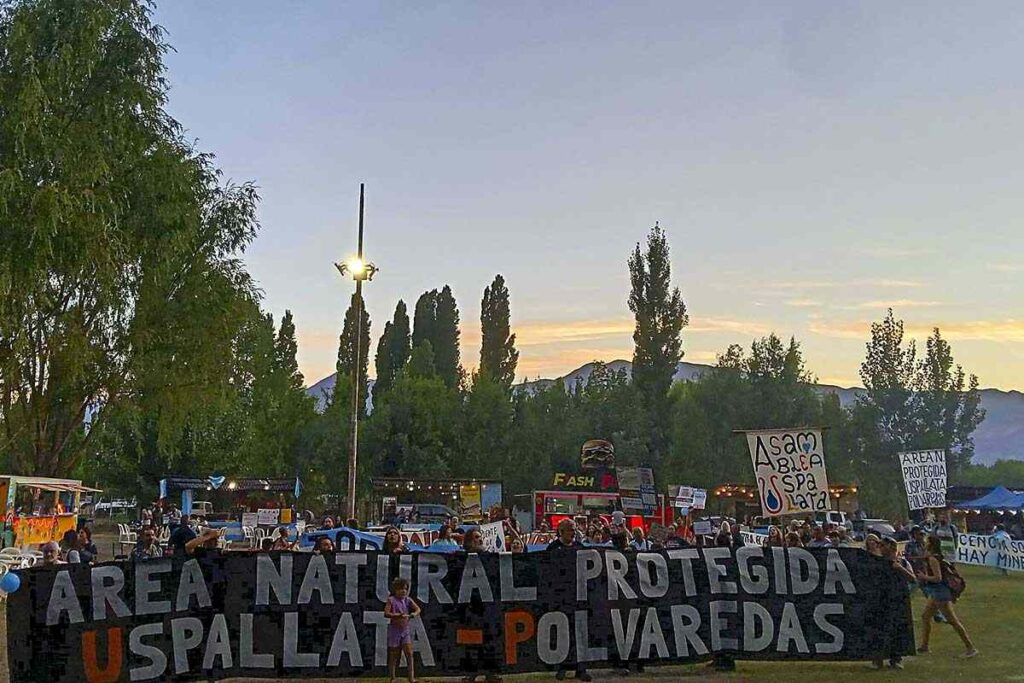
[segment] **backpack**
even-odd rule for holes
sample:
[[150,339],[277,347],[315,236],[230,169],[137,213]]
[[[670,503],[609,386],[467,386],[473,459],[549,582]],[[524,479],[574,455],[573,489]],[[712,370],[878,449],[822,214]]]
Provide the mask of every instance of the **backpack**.
[[943,581],[951,591],[953,601],[955,602],[962,594],[966,588],[966,581],[951,562],[942,559],[941,564],[941,573]]

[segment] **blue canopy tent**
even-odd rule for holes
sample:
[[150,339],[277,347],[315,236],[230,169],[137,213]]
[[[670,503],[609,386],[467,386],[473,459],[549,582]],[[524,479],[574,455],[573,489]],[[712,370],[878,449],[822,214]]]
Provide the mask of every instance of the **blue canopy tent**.
[[998,486],[985,495],[973,500],[957,503],[957,509],[966,510],[1009,511],[1017,511],[1024,510],[1024,492],[1018,492],[1012,491],[1002,486]]

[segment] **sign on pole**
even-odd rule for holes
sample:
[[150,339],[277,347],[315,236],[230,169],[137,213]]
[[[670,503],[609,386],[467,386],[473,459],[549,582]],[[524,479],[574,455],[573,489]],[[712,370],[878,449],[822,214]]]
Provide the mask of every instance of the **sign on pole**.
[[778,430],[751,431],[745,432],[753,465],[763,513],[767,515],[781,515],[830,510],[830,500],[824,459],[821,429],[782,429]]
[[947,478],[945,453],[941,450],[928,450],[924,451],[904,452],[898,453],[910,510],[919,510],[929,508],[946,508],[946,494]]

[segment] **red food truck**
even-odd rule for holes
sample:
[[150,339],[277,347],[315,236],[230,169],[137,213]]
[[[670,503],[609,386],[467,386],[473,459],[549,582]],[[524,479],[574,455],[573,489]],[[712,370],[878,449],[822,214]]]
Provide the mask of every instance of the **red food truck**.
[[[581,449],[579,471],[554,473],[550,490],[534,491],[533,496],[534,513],[533,518],[534,529],[539,531],[545,523],[552,531],[563,519],[586,520],[597,514],[607,525],[611,522],[612,513],[618,510],[624,510],[614,459],[614,446],[606,440],[594,439],[584,443]],[[642,527],[648,532],[653,524],[668,526],[673,520],[673,509],[666,505],[665,496],[658,495],[651,514],[626,512],[626,524],[628,528]],[[653,494],[653,478],[648,482],[652,485],[647,495]],[[629,499],[639,502],[634,491]]]
[[[613,511],[622,509],[619,493],[615,491],[569,490],[548,490],[533,492],[534,510],[534,529],[540,529],[545,522],[551,530],[555,529],[560,521],[567,518],[579,520],[581,518],[588,519],[596,513],[606,524],[610,524]],[[650,516],[626,513],[626,527],[631,528],[640,526],[649,531],[653,523],[668,527],[673,521],[673,510],[665,505],[664,496],[658,495],[658,506]]]

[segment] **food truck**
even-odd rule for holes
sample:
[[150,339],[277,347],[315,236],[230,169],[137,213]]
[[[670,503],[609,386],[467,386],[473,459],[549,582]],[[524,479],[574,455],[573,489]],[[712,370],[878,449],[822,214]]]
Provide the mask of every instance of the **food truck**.
[[80,480],[20,476],[14,475],[0,475],[0,501],[4,506],[4,514],[0,530],[0,546],[25,548],[52,541],[60,541],[67,530],[77,530],[80,495],[84,492],[95,492],[100,490],[83,486]]
[[627,528],[640,526],[648,532],[653,524],[668,526],[673,521],[673,510],[666,506],[665,496],[660,495],[654,496],[655,503],[644,510],[624,504],[624,498],[614,460],[614,447],[609,441],[595,439],[585,442],[581,450],[580,470],[570,472],[562,471],[553,473],[550,489],[533,491],[533,529],[539,529],[544,525],[553,530],[565,518],[577,520],[597,515],[608,525],[611,521],[612,513],[619,509],[625,512]]

